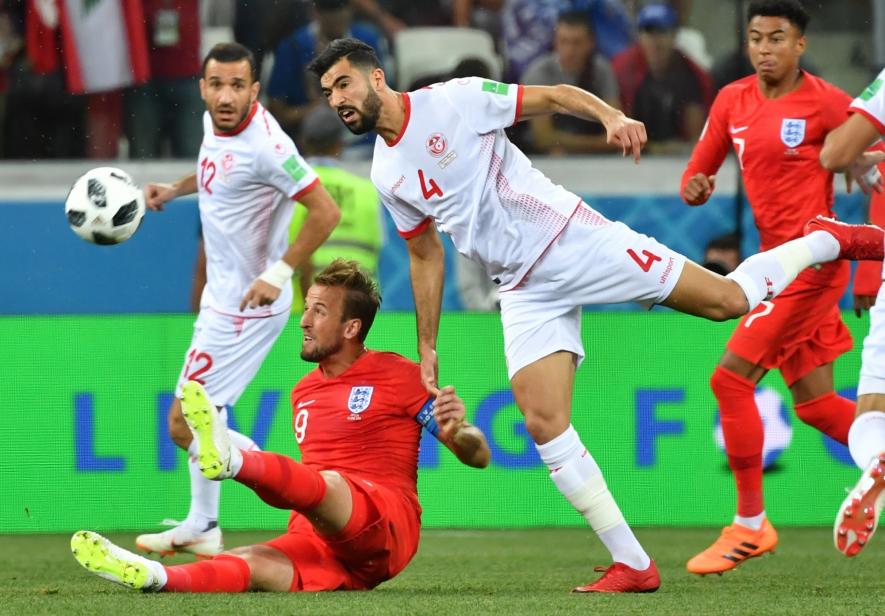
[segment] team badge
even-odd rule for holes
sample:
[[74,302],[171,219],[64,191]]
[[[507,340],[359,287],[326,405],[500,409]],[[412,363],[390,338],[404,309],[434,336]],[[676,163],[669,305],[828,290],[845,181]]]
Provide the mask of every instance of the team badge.
[[429,154],[434,157],[440,157],[445,153],[447,146],[447,141],[445,136],[441,133],[433,133],[427,140],[426,147]]
[[352,387],[348,401],[348,410],[352,413],[359,414],[366,410],[370,404],[373,392],[373,386],[355,386]]
[[234,164],[234,156],[231,152],[227,152],[223,155],[221,163],[222,168],[225,173],[229,173],[232,168]]
[[806,119],[794,119],[786,118],[782,120],[781,131],[781,140],[788,148],[794,148],[803,142],[805,135]]

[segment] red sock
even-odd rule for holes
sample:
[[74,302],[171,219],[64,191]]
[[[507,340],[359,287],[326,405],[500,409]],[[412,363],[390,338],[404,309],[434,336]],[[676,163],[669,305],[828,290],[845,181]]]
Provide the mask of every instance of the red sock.
[[721,367],[717,367],[711,378],[711,387],[719,405],[723,433],[729,465],[734,475],[737,489],[737,514],[744,517],[752,517],[765,511],[762,488],[762,455],[764,439],[763,423],[754,399],[755,383]]
[[796,404],[794,408],[798,417],[807,424],[826,434],[831,438],[843,444],[847,444],[848,433],[855,416],[855,403],[845,398],[839,396],[833,391],[817,398],[800,404]]
[[320,504],[325,496],[327,487],[324,479],[320,473],[288,457],[269,452],[259,451],[243,451],[243,465],[234,479],[254,490],[263,501],[276,508],[300,511],[308,511]]
[[211,559],[183,565],[164,567],[168,577],[168,581],[162,590],[166,592],[244,592],[248,590],[250,578],[250,570],[246,561],[240,558],[224,554]]

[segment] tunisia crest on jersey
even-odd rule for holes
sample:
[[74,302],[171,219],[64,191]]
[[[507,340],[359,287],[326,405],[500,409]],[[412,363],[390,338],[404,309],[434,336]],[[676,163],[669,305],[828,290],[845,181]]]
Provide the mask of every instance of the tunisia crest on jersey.
[[358,414],[366,410],[370,404],[374,388],[371,386],[355,386],[352,387],[348,401],[348,410],[352,413]]
[[788,148],[794,148],[803,142],[805,134],[806,119],[794,119],[786,118],[782,120],[781,131],[781,140]]

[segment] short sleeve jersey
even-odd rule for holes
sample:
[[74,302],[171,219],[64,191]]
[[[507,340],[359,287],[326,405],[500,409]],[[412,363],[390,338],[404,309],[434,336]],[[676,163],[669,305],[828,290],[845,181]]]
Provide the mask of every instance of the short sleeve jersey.
[[881,134],[885,136],[885,68],[877,77],[850,105],[850,112],[857,113],[864,116],[873,123]]
[[755,74],[724,86],[716,97],[704,129],[683,175],[682,189],[696,172],[711,175],[717,172],[731,146],[734,150],[740,165],[748,199],[760,234],[761,248],[767,250],[802,235],[804,224],[816,215],[831,216],[834,199],[832,174],[818,163],[825,136],[845,120],[850,97],[841,90],[823,80],[805,72],[800,87],[777,99],[767,99],[761,94]]
[[401,489],[416,498],[418,451],[422,425],[416,417],[430,398],[421,381],[419,365],[395,353],[367,351],[339,376],[327,379],[320,367],[309,373],[294,387],[291,396],[294,430],[302,455],[302,462],[318,470],[328,469],[352,474],[386,486]]
[[215,133],[208,111],[203,115],[204,135],[197,167],[199,205],[207,264],[207,281],[201,303],[220,312],[255,317],[288,311],[292,300],[292,285],[284,285],[280,296],[272,305],[239,312],[240,302],[255,279],[273,263],[281,258],[288,246],[288,231],[295,200],[313,188],[318,181],[315,173],[301,157],[294,144],[262,105],[255,103],[243,123],[229,133]]
[[475,78],[460,78],[401,95],[405,111],[404,125],[396,139],[389,143],[378,137],[375,146],[371,177],[400,234],[407,239],[420,234],[432,220],[438,229],[450,236],[456,249],[466,257],[481,264],[489,276],[505,291],[515,287],[563,229],[581,201],[578,196],[553,183],[532,165],[526,156],[508,140],[503,129],[519,120],[523,87]]

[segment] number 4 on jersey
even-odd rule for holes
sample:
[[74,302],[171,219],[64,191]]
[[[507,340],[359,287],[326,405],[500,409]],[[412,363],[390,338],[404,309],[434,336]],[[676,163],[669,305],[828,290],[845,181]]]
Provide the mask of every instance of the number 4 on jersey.
[[429,200],[432,196],[436,195],[440,197],[444,194],[434,179],[430,178],[428,183],[425,180],[423,170],[419,169],[418,174],[422,193],[425,200]]
[[640,257],[632,248],[626,251],[630,256],[644,272],[648,272],[651,268],[654,262],[659,261],[663,261],[661,257],[647,250],[643,250],[641,251],[644,258]]

